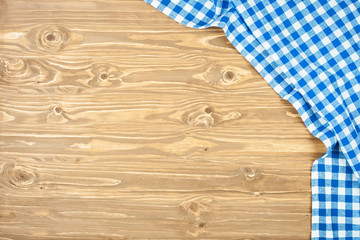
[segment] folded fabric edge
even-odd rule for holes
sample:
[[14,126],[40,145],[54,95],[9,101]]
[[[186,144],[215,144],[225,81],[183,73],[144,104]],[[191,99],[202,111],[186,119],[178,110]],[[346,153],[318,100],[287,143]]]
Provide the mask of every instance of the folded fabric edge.
[[[336,121],[338,120],[334,119],[326,124],[331,126],[332,135],[335,140],[333,142],[335,143],[327,148],[326,154],[329,153],[337,142],[346,158],[348,164],[351,168],[356,179],[360,184],[360,164],[358,158],[360,154],[359,152],[354,151],[353,146],[349,144],[347,144],[348,140],[344,134],[343,129],[350,128],[355,132],[356,126],[355,128],[354,124],[346,125],[344,121],[340,122],[337,127]],[[250,18],[249,14],[246,10],[246,6],[242,6],[247,3],[249,8],[250,6],[249,2],[245,1],[237,0],[233,0],[234,4],[240,16],[243,14],[247,15],[244,17]],[[264,32],[258,31],[257,32],[254,36],[258,36],[258,42],[264,46],[264,42],[266,41],[264,37]],[[271,47],[267,47],[266,51],[271,55],[275,55],[277,54]],[[334,76],[334,74],[323,69],[318,75],[323,73],[328,76]],[[313,110],[313,112],[321,112],[322,110],[318,108],[313,103],[311,107]],[[309,97],[303,97],[306,102],[310,101]],[[287,72],[283,72],[290,78],[292,76]],[[274,62],[280,62],[280,56],[276,56],[278,60]],[[315,68],[316,72],[320,71],[321,68]],[[345,109],[345,110],[349,116],[351,114]],[[319,117],[324,119],[324,121],[328,121],[323,117]],[[322,113],[323,116],[327,114]],[[249,28],[251,32],[251,27],[249,27]],[[343,97],[340,94],[339,97]],[[345,100],[342,98],[343,102]]]

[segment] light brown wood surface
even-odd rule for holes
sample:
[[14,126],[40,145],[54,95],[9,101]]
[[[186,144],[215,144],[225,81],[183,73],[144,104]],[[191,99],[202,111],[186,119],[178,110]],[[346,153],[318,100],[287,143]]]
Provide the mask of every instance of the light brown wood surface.
[[196,30],[180,25],[141,0],[124,1],[120,0],[0,0],[0,240],[82,239],[86,240],[121,239],[309,239],[311,226],[311,199],[310,176],[312,163],[326,151],[324,145],[310,134],[292,106],[280,98],[252,67],[233,47],[219,28]]

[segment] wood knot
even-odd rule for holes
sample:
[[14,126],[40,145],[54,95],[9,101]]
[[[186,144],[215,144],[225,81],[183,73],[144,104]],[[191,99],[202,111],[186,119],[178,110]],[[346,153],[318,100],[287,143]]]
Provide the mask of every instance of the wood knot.
[[56,105],[56,107],[55,105],[47,116],[47,122],[52,123],[63,123],[68,122],[68,118],[61,107]]
[[45,50],[56,51],[62,50],[68,43],[71,35],[69,30],[63,27],[57,26],[48,26],[42,29],[37,33],[35,43],[36,41],[37,46]]
[[202,215],[207,212],[211,211],[210,205],[213,201],[213,199],[209,197],[196,197],[189,200],[185,201],[180,204],[182,210],[184,210],[189,221],[193,223],[186,231],[186,233],[194,237],[198,236],[204,232],[207,225],[202,219]]
[[7,182],[11,185],[17,187],[27,187],[33,185],[37,182],[37,177],[35,173],[30,169],[23,166],[12,164],[5,164],[3,167],[2,175],[5,181],[6,182]]
[[209,197],[196,197],[196,198],[186,201],[182,202],[180,205],[181,208],[188,214],[197,219],[199,219],[200,215],[206,212],[210,211],[210,205],[213,201],[213,199]]
[[215,121],[213,117],[209,114],[201,114],[197,116],[189,121],[190,125],[192,126],[205,127],[209,127],[213,126]]
[[259,178],[260,176],[260,175],[257,171],[252,168],[248,167],[245,167],[240,170],[243,172],[243,173],[246,179],[246,180],[251,181],[253,181]]
[[48,33],[46,36],[46,40],[49,41],[55,41],[57,37],[56,37],[54,33]]
[[123,72],[117,67],[112,65],[102,64],[100,65],[94,65],[92,69],[91,70],[93,77],[88,83],[89,85],[94,87],[95,86],[105,87],[110,86],[120,86],[122,83],[122,78]]
[[62,113],[62,109],[58,106],[55,106],[53,109],[53,110],[56,115],[60,115]]
[[205,107],[196,109],[191,112],[186,112],[183,117],[183,120],[190,126],[205,127],[203,128],[211,127],[223,122],[240,118],[241,114],[238,112],[230,112],[226,114],[218,113],[220,112],[215,112],[213,108],[208,106]]
[[233,67],[222,67],[220,71],[221,73],[220,83],[223,85],[230,85],[234,84],[238,81],[240,80],[239,76],[240,75],[236,74],[236,69]]
[[200,228],[204,228],[208,225],[207,224],[203,222],[199,222],[201,223],[198,223],[198,227]]
[[199,204],[195,202],[190,202],[188,205],[188,210],[192,212],[193,213],[197,213],[195,214],[199,213]]
[[108,79],[109,75],[107,73],[103,73],[100,75],[100,79],[104,81]]
[[211,107],[207,106],[205,108],[199,109],[196,110],[187,114],[187,118],[186,122],[191,126],[204,127],[210,127],[214,125],[215,121],[215,119],[213,115],[213,111]]
[[[0,82],[4,82],[8,85],[13,85],[18,84],[22,86],[26,85],[29,83],[34,83],[42,81],[48,78],[50,73],[48,68],[47,70],[44,65],[39,63],[38,60],[27,58],[0,58]],[[32,91],[37,92],[33,88]],[[22,90],[25,91],[25,89]]]
[[241,77],[240,72],[243,72],[240,68],[232,66],[223,66],[219,64],[218,64],[210,66],[204,73],[194,75],[195,78],[201,79],[205,81],[209,84],[215,87],[220,88],[232,88],[233,85],[238,83],[239,82]]
[[0,61],[0,65],[1,71],[3,75],[11,78],[16,77],[21,77],[27,74],[27,73],[29,67],[27,61],[21,58],[1,58]]
[[205,112],[209,114],[213,111],[212,110],[210,107],[206,107],[208,108],[205,108]]
[[223,77],[223,78],[227,80],[228,81],[233,81],[235,76],[235,74],[230,70],[226,70],[225,72],[224,70]]

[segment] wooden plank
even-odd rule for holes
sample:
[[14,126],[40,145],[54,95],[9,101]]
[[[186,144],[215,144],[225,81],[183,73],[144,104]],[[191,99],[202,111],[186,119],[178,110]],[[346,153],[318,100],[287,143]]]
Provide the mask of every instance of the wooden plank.
[[229,42],[220,28],[196,30],[178,24],[142,1],[88,0],[69,1],[33,0],[0,0],[0,7],[0,193],[0,240],[65,239],[310,239],[311,201],[310,176],[312,163],[325,152],[325,147],[319,140],[310,135],[296,111],[289,103],[281,99]]

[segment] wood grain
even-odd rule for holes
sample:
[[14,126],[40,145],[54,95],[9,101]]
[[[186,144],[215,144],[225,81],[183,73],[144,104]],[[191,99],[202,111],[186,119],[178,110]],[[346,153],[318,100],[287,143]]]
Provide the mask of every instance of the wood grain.
[[279,97],[252,67],[232,46],[220,28],[197,30],[180,25],[140,0],[72,0],[0,0],[0,236],[0,240],[87,239],[310,239],[311,201],[310,174],[313,161],[320,157],[326,151],[324,145],[309,133],[293,107]]

